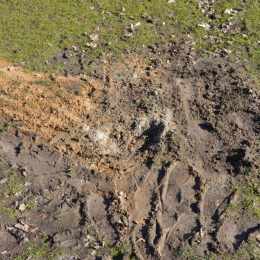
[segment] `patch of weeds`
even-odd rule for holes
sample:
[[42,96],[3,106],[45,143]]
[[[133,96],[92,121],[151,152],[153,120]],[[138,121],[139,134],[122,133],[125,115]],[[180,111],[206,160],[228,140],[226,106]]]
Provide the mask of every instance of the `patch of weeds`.
[[183,260],[211,260],[214,258],[208,257],[202,257],[197,255],[198,253],[198,251],[196,247],[191,247],[187,246],[189,247],[182,248],[179,253],[178,255],[178,259]]
[[66,175],[68,178],[72,178],[75,174],[75,172],[73,166],[69,165],[66,170]]
[[248,243],[243,244],[243,246],[238,249],[235,253],[225,252],[222,253],[222,254],[210,252],[209,256],[205,257],[198,256],[198,251],[196,248],[186,247],[180,250],[179,254],[178,255],[178,259],[183,260],[216,260],[220,259],[231,260],[252,259],[259,259],[260,248],[259,248],[258,244],[255,239],[249,239]]
[[56,131],[61,131],[69,134],[71,131],[70,127],[68,126],[57,125],[55,128]]
[[169,134],[171,135],[167,136],[172,143],[173,141],[174,146],[180,147],[178,146],[180,146],[180,142],[178,136],[174,134]]
[[26,208],[29,210],[31,210],[35,207],[35,203],[33,202],[29,202],[26,204]]
[[39,236],[40,240],[38,243],[33,241],[29,241],[27,244],[28,246],[27,250],[18,256],[13,259],[16,260],[23,260],[32,259],[39,260],[44,259],[53,260],[58,259],[59,256],[64,256],[64,255],[58,247],[52,249],[50,244],[47,239],[47,237],[40,233]]
[[71,249],[72,254],[76,254],[77,252],[77,246],[72,246]]
[[54,88],[53,82],[50,80],[43,80],[39,81],[36,81],[35,84],[40,85],[46,87],[51,90],[55,89]]
[[97,236],[96,231],[90,229],[86,229],[88,230],[85,230],[85,234],[91,236],[96,237]]
[[153,109],[155,105],[155,102],[153,100],[149,99],[145,99],[143,100],[139,100],[136,102],[138,106],[139,107],[144,110],[149,111]]
[[10,128],[18,126],[16,125],[18,124],[12,121],[9,121],[6,125],[6,127],[10,127]]
[[209,259],[219,259],[232,260],[251,259],[259,259],[260,249],[258,243],[255,239],[256,238],[251,238],[246,242],[248,243],[244,243],[243,246],[238,249],[235,253],[225,252],[220,255],[220,254],[215,253],[211,253]]
[[21,174],[14,171],[9,171],[5,172],[5,177],[8,178],[7,185],[2,190],[2,192],[10,196],[14,196],[14,195],[22,190],[22,182],[24,181],[25,177]]
[[60,90],[56,93],[57,97],[61,98],[64,98],[66,94],[65,92],[66,91]]
[[166,144],[163,143],[163,144],[158,147],[156,151],[156,153],[152,159],[152,165],[151,170],[154,171],[158,171],[161,167],[161,165],[163,165],[167,163],[165,159],[165,153],[167,148]]
[[255,171],[257,172],[250,172],[246,173],[242,184],[240,184],[234,187],[235,193],[236,191],[237,201],[235,202],[230,203],[229,208],[236,211],[241,215],[245,214],[249,216],[250,217],[260,219],[260,195],[259,197],[260,189],[260,177],[259,172]]
[[[8,180],[3,186],[0,192],[0,195],[3,196],[7,196],[12,198],[18,193],[22,190],[22,182],[24,181],[25,177],[21,175],[21,174],[14,171],[9,170],[5,172],[5,178],[9,179]],[[19,211],[14,207],[16,206],[6,206],[2,204],[0,206],[0,211],[12,218],[17,216],[19,215]]]
[[13,207],[7,207],[1,204],[0,205],[0,212],[1,212],[7,215],[11,218],[15,218],[15,217],[19,216],[20,212],[12,206]]
[[121,241],[119,245],[115,248],[111,250],[109,255],[112,259],[117,260],[123,259],[122,258],[126,253],[131,254],[133,249],[131,244],[127,242],[123,241]]

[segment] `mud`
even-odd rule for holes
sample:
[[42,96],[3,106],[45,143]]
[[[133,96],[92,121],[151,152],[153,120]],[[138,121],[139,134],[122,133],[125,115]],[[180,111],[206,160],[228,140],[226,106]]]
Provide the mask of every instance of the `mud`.
[[[201,53],[167,44],[152,46],[146,50],[147,56],[131,55],[125,57],[126,62],[101,66],[91,75],[64,76],[37,74],[33,75],[24,74],[18,66],[8,70],[1,62],[0,89],[2,134],[0,140],[1,169],[0,174],[1,196],[0,229],[1,237],[0,250],[2,259],[12,259],[27,252],[31,242],[40,243],[40,235],[45,234],[49,250],[60,248],[64,255],[54,259],[155,259],[190,259],[183,253],[190,249],[198,257],[208,257],[215,252],[222,259],[221,254],[228,253],[233,254],[242,246],[246,245],[251,234],[258,234],[258,220],[242,214],[238,220],[236,211],[228,210],[229,204],[237,199],[235,187],[244,181],[245,172],[259,169],[259,92],[246,75],[246,69],[240,64],[230,64],[223,58],[201,59]],[[14,214],[10,215],[6,208],[10,208]],[[31,201],[35,207],[29,207]]]

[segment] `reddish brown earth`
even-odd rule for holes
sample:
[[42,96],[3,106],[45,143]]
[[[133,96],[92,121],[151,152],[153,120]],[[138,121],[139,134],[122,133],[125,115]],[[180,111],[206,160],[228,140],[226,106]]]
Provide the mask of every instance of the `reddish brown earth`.
[[[30,256],[45,240],[49,254],[39,259],[226,259],[223,255],[234,254],[242,247],[247,249],[252,236],[257,236],[260,221],[238,207],[235,211],[230,205],[241,204],[241,195],[234,187],[243,185],[247,172],[257,171],[259,167],[259,91],[246,75],[246,69],[240,64],[227,63],[225,58],[214,58],[202,59],[200,54],[192,50],[184,50],[169,44],[148,49],[149,58],[143,58],[138,54],[125,57],[125,63],[101,66],[91,75],[62,76],[39,74],[26,74],[18,67],[1,62],[0,89],[1,134],[0,141],[0,259],[14,259],[19,256],[23,259],[37,259],[36,255]],[[60,257],[58,251],[64,252]]]

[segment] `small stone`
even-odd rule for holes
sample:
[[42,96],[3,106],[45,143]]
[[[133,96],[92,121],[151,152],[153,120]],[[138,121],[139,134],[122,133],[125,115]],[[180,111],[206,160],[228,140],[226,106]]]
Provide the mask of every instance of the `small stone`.
[[7,178],[3,178],[0,180],[0,184],[3,184],[7,182],[9,180]]
[[89,43],[85,44],[89,47],[94,48],[98,47],[97,46],[97,44]]
[[22,213],[26,208],[27,207],[23,202],[21,205],[20,203],[19,209]]
[[210,30],[211,26],[208,24],[203,22],[197,25],[200,27],[202,27],[206,30]]
[[93,41],[98,41],[99,36],[97,35],[99,34],[91,34],[93,35],[89,35],[90,39]]
[[150,19],[150,17],[148,13],[146,12],[145,12],[142,14],[142,18],[146,19]]
[[18,229],[20,229],[25,232],[29,232],[29,226],[26,224],[22,225],[24,224],[20,224],[19,223],[15,224],[15,227]]
[[256,237],[256,239],[260,244],[260,235],[259,233]]
[[90,129],[91,128],[87,125],[84,125],[82,128],[83,133],[84,132],[88,132]]

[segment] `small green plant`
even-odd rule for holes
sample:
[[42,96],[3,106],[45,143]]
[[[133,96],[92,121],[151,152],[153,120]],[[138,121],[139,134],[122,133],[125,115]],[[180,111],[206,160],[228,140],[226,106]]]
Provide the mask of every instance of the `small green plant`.
[[89,235],[95,237],[96,237],[97,234],[96,233],[94,230],[89,230],[89,228],[86,232],[88,236]]
[[1,212],[7,215],[11,218],[15,218],[15,217],[19,216],[20,212],[12,206],[11,207],[7,207],[1,204],[0,205],[0,212]]
[[237,198],[235,202],[233,200],[228,206],[228,208],[239,213],[238,215],[242,215],[245,214],[251,217],[251,218],[255,218],[260,219],[260,195],[259,197],[260,189],[260,183],[259,174],[256,170],[256,172],[246,172],[245,174],[245,178],[242,184],[236,185],[234,188],[235,193]]
[[61,131],[69,134],[71,131],[70,127],[68,126],[57,125],[55,128],[56,131]]
[[139,100],[137,101],[137,105],[142,109],[148,111],[150,110],[155,106],[155,102],[153,100],[149,99],[144,99],[146,100]]
[[6,126],[9,127],[16,127],[17,125],[17,123],[11,121],[7,123]]
[[71,249],[72,253],[76,253],[77,251],[77,246],[72,246]]
[[75,174],[74,169],[72,165],[69,165],[66,170],[66,175],[68,178],[72,178]]
[[133,249],[131,244],[125,241],[121,241],[119,245],[110,252],[109,256],[113,259],[117,260],[122,259],[122,258],[126,253],[131,254]]
[[29,241],[27,245],[28,245],[28,249],[20,255],[14,258],[14,260],[23,260],[30,259],[41,260],[45,259],[52,260],[58,259],[58,257],[63,256],[65,256],[64,255],[58,247],[51,249],[51,246],[49,242],[47,242],[47,237],[45,236],[41,233],[39,233],[40,242]]
[[24,181],[25,177],[21,175],[21,174],[14,171],[12,171],[9,170],[5,173],[5,177],[8,178],[7,187],[2,189],[2,192],[9,195],[10,196],[14,196],[14,195],[22,190],[22,182]]
[[26,207],[28,210],[32,210],[35,206],[35,203],[33,202],[28,202],[26,206]]
[[53,82],[50,80],[43,80],[41,81],[36,81],[35,84],[36,84],[47,87],[48,88],[51,90],[55,89],[54,88]]

